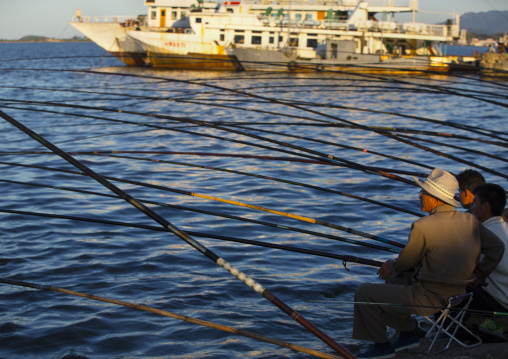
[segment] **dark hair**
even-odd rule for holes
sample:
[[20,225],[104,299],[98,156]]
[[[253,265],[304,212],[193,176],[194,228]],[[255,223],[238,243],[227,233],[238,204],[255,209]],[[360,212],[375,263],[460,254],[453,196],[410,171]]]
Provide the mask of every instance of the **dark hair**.
[[473,193],[476,199],[477,195],[481,203],[489,202],[491,213],[494,216],[502,216],[503,211],[506,204],[506,194],[504,188],[498,185],[490,183],[486,183],[478,186],[474,189]]
[[473,191],[477,186],[487,183],[481,173],[475,170],[471,169],[466,169],[457,175],[456,177],[460,190],[463,191],[468,190],[473,193]]

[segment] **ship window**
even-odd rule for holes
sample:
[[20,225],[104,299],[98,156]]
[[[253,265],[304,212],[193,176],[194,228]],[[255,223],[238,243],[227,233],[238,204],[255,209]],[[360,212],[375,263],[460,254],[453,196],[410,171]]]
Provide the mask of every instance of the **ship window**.
[[235,35],[234,42],[234,43],[239,44],[243,44],[244,42],[244,35]]
[[260,36],[252,36],[251,40],[251,44],[254,45],[260,45],[262,41],[262,37]]
[[146,0],[146,3],[153,3],[156,1],[154,0]]
[[317,39],[307,39],[307,47],[310,48],[317,48]]
[[156,11],[151,11],[151,18],[152,20],[156,19],[157,15]]
[[269,37],[269,42],[270,44],[274,44],[274,37],[272,36]]
[[196,18],[196,23],[202,23],[202,18]]
[[224,34],[220,34],[220,40],[222,43],[225,39],[225,35]]
[[298,38],[290,38],[289,46],[298,46],[299,43]]
[[177,18],[177,12],[175,11],[173,11],[171,16],[172,20],[176,20]]
[[181,14],[181,19],[185,19],[187,16],[185,11],[182,11]]

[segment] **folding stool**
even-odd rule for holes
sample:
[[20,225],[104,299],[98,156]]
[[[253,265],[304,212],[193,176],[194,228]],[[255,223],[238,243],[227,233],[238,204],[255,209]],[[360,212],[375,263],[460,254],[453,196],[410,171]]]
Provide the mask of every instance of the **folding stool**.
[[[470,348],[482,344],[482,339],[467,328],[463,323],[464,317],[473,298],[473,293],[467,293],[451,297],[450,296],[447,306],[442,309],[438,318],[435,321],[428,316],[423,317],[432,323],[431,328],[427,331],[426,338],[432,341],[427,352],[429,354],[433,354],[444,351],[448,349],[452,341],[455,341],[464,347]],[[450,338],[445,348],[441,350],[431,353],[431,350],[440,333],[443,333]],[[474,338],[473,344],[470,344],[464,340],[457,338],[456,335],[459,328],[461,328],[468,333],[471,338]],[[451,310],[462,302],[466,301],[464,306],[462,308],[455,310]]]

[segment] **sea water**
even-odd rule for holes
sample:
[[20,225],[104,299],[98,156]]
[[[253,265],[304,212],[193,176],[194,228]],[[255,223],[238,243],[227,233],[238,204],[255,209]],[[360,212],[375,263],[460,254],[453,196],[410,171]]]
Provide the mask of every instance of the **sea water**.
[[[411,223],[419,217],[418,188],[365,170],[336,165],[339,161],[397,171],[411,182],[411,175],[423,177],[435,166],[456,173],[477,163],[488,181],[506,186],[506,178],[487,170],[508,174],[506,161],[444,145],[460,146],[506,159],[506,147],[473,139],[506,144],[508,125],[506,118],[507,81],[470,74],[455,76],[437,75],[393,77],[382,75],[306,74],[178,71],[127,67],[92,43],[0,44],[0,110],[55,145],[138,200],[180,230],[196,233],[192,238],[245,273],[346,348],[354,352],[365,344],[351,339],[354,289],[362,282],[377,281],[376,267],[316,255],[210,238],[217,235],[381,261],[396,257],[396,253],[348,242],[353,241],[397,248],[332,228],[336,224],[405,244]],[[174,234],[154,229],[162,226],[88,176],[3,119],[0,123],[1,196],[0,201],[0,277],[70,290],[143,305],[239,329],[332,354],[333,350],[268,301]],[[309,355],[254,339],[144,311],[57,292],[0,284],[0,358],[58,358],[71,353],[94,358],[305,358]],[[366,129],[334,126],[349,124],[455,134],[464,138],[407,133],[416,144],[416,137],[439,142],[417,144],[443,152],[442,156]],[[443,125],[460,124],[496,131],[480,133]],[[225,215],[267,222],[263,225],[239,220]],[[287,230],[287,226],[318,233],[310,234]],[[366,201],[362,198],[401,208],[397,210]],[[330,239],[325,235],[341,237],[347,242]],[[327,156],[339,159],[333,163],[326,163]],[[294,214],[293,219],[278,212]]]

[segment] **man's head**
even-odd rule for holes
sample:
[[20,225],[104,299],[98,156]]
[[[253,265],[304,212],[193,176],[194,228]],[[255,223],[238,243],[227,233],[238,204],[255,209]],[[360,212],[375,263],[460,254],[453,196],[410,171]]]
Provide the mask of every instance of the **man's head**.
[[460,203],[454,200],[455,193],[458,187],[458,183],[455,177],[448,172],[441,169],[436,168],[429,175],[424,182],[413,176],[414,181],[422,188],[419,198],[421,203],[421,210],[428,213],[438,206],[446,203],[456,207],[460,207]]
[[456,176],[459,186],[459,197],[463,208],[470,208],[472,204],[474,196],[472,191],[478,186],[486,183],[485,179],[478,171],[471,169],[466,169],[460,173]]
[[496,184],[486,183],[478,186],[473,190],[474,198],[471,208],[473,213],[481,223],[495,216],[502,216],[504,208],[506,204],[506,194],[504,189],[500,186]]

